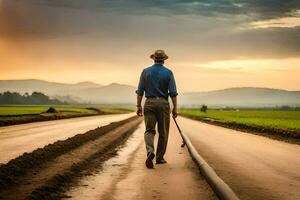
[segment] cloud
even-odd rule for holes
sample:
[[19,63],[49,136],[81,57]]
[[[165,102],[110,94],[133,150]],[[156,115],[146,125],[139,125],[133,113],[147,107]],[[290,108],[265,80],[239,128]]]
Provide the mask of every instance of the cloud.
[[264,1],[258,0],[206,0],[198,1],[170,0],[161,1],[155,0],[151,1],[141,0],[24,0],[20,1],[2,0],[0,4],[0,38],[6,38],[20,44],[19,40],[39,42],[37,50],[51,48],[55,55],[60,53],[62,58],[71,52],[98,60],[98,52],[102,52],[106,55],[117,54],[119,58],[132,59],[132,55],[162,47],[172,51],[176,62],[180,59],[190,60],[194,62],[204,62],[216,60],[233,59],[238,57],[257,58],[277,58],[296,57],[300,55],[300,27],[254,27],[250,23],[262,22],[289,17],[295,17],[293,10],[299,9],[299,1],[291,0],[287,1],[271,0]]
[[2,0],[0,3],[0,36],[5,37],[16,39],[23,38],[32,37],[30,38],[52,37],[58,32],[62,32],[66,33],[67,31],[64,27],[63,23],[64,17],[61,16],[61,12],[49,12],[50,10],[46,8],[41,8],[37,6],[31,5],[27,5],[25,1],[23,2],[18,1]]
[[250,25],[251,27],[249,28],[291,28],[295,27],[300,26],[300,10],[298,10],[294,12],[292,16],[277,18],[265,20],[251,22]]
[[297,70],[296,69],[297,64],[298,62],[299,64],[300,60],[299,58],[291,58],[287,59],[280,60],[276,59],[244,59],[226,60],[222,60],[205,63],[196,65],[202,68],[206,68],[218,70],[231,70],[258,71],[267,70],[278,71],[282,71],[284,70],[289,72]]
[[78,9],[84,9],[92,11],[108,11],[125,12],[127,13],[163,15],[174,14],[182,15],[191,14],[207,16],[226,15],[230,14],[235,15],[248,15],[263,19],[269,19],[278,17],[289,16],[292,11],[300,8],[300,2],[297,0],[269,0],[265,1],[259,0],[163,0],[165,1],[155,0],[150,1],[146,0],[50,0],[52,1],[44,0],[22,0],[27,4],[29,3],[34,4],[51,6],[56,7],[62,7]]

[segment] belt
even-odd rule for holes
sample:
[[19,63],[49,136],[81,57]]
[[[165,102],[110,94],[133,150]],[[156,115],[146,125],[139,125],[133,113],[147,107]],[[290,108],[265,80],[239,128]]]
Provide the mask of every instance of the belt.
[[150,99],[163,99],[168,100],[168,98],[167,97],[159,96],[150,96],[145,98]]

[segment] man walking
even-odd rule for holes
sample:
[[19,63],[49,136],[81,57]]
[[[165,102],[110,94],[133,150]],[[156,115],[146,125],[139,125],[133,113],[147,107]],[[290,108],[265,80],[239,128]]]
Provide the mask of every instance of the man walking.
[[141,104],[144,93],[145,93],[146,100],[144,106],[144,119],[146,128],[144,137],[146,146],[147,154],[147,158],[145,163],[148,168],[153,168],[153,160],[155,156],[154,151],[154,145],[155,127],[157,123],[159,137],[156,152],[156,164],[166,164],[166,159],[165,161],[164,156],[166,149],[168,140],[170,120],[170,108],[168,100],[169,95],[172,99],[173,107],[172,113],[173,117],[177,117],[177,93],[175,81],[172,71],[164,66],[164,62],[168,57],[163,50],[157,50],[149,57],[154,60],[154,65],[144,69],[140,77],[138,88],[136,91],[137,95],[137,116],[143,116],[143,110]]

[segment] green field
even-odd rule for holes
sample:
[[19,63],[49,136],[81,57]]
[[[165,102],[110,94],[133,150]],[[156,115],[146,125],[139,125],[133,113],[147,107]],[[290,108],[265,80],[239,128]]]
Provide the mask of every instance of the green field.
[[[0,106],[0,116],[13,116],[22,115],[35,114],[39,114],[48,110],[49,106]],[[98,112],[87,107],[73,106],[51,106],[54,107],[57,111],[62,112],[75,112],[85,114],[98,114]],[[93,107],[96,108],[100,110],[105,113],[109,114],[120,113],[124,113],[132,111],[132,108],[128,106],[115,106],[115,107],[111,105],[106,106],[104,105],[102,106],[97,106]]]
[[179,113],[184,116],[189,117],[206,118],[224,121],[227,122],[233,122],[241,124],[264,127],[272,128],[289,129],[300,131],[300,111],[265,111],[245,110],[235,111],[213,110],[208,110],[206,113],[202,112],[198,109],[179,109]]
[[106,105],[98,105],[92,106],[96,108],[97,108],[106,113],[116,114],[120,113],[124,113],[133,112],[135,111],[135,106],[131,105],[116,105],[112,104],[114,105],[104,104]]

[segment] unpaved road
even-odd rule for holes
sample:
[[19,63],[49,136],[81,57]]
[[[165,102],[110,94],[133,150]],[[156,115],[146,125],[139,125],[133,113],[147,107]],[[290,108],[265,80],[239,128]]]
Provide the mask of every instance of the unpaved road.
[[62,192],[69,184],[82,176],[86,176],[89,172],[98,169],[102,164],[106,160],[114,155],[117,149],[118,145],[122,145],[136,129],[143,119],[136,117],[131,118],[92,130],[85,133],[77,135],[64,141],[59,141],[33,152],[20,157],[12,161],[5,165],[0,166],[0,199],[10,200],[33,199],[58,199],[62,197]]
[[182,129],[190,138],[197,150],[216,171],[224,181],[228,183],[241,199],[250,200],[256,199],[273,200],[296,200],[300,199],[300,145],[292,144],[287,143],[252,134],[237,131],[221,127],[210,125],[186,118],[179,117],[178,122]]
[[13,158],[17,157],[25,152],[30,152],[38,148],[43,147],[48,144],[52,143],[58,140],[62,140],[80,133],[83,133],[89,130],[97,128],[99,126],[103,126],[113,122],[122,120],[134,115],[132,112],[131,114],[107,115],[75,118],[71,119],[66,119],[25,124],[9,126],[5,127],[0,127],[0,163],[6,163]]
[[94,175],[83,178],[78,185],[73,187],[66,195],[74,199],[87,199],[91,200],[96,199],[110,200],[115,199],[137,199],[146,200],[159,199],[164,200],[185,199],[194,200],[203,199],[208,200],[213,199],[217,199],[213,192],[204,179],[199,173],[198,169],[191,159],[186,148],[181,148],[181,139],[173,124],[171,125],[169,143],[167,153],[165,157],[168,163],[164,165],[155,165],[155,169],[147,169],[144,163],[146,156],[143,138],[144,130],[144,126],[142,123],[139,128],[135,131],[124,147],[120,151],[118,156],[111,159],[106,162],[103,169]]
[[[259,199],[270,200],[293,200],[300,199],[300,145],[286,143],[260,136],[237,131],[203,123],[185,118],[179,117],[178,122],[182,129],[190,138],[197,150],[216,171],[220,176],[237,194],[241,200]],[[95,171],[93,176],[84,176],[78,184],[66,193],[74,199],[167,199],[216,199],[214,194],[199,172],[189,155],[186,148],[180,148],[181,140],[172,121],[170,132],[170,138],[166,158],[169,164],[163,165],[156,165],[154,170],[147,169],[144,164],[146,158],[143,140],[144,127],[142,123],[120,152],[119,156],[109,159],[102,170]],[[1,128],[0,141],[0,158],[2,162],[6,162],[24,152],[28,152],[45,145],[109,123],[109,122],[124,119],[135,114],[118,115],[89,117],[35,123]],[[92,153],[99,147],[109,143],[110,136],[85,144],[79,148],[89,149]],[[79,149],[76,154],[74,150],[68,154],[60,156],[53,161],[53,165],[59,164],[60,159],[65,163],[72,164],[76,159],[70,158],[70,162],[66,162],[66,156],[76,156],[84,154],[85,150]],[[51,171],[52,164],[39,170]],[[30,177],[32,185],[35,179]]]

